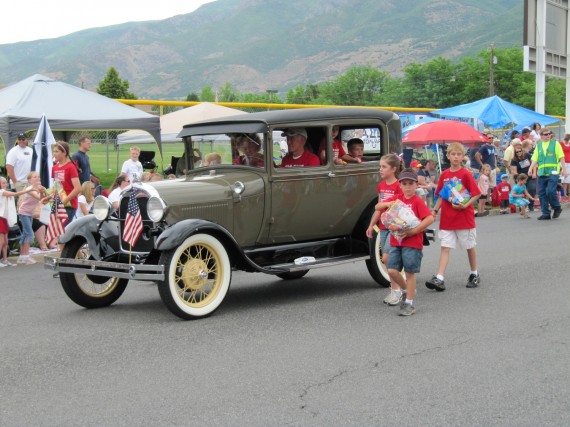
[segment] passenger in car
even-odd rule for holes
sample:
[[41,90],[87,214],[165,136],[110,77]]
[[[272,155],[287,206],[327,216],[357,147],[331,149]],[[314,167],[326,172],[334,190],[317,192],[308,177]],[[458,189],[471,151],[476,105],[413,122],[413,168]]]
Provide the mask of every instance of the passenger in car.
[[321,164],[319,157],[305,149],[305,145],[307,140],[307,132],[305,128],[290,128],[281,134],[286,137],[289,152],[283,159],[281,163],[281,167],[305,167],[320,166]]
[[[339,137],[340,130],[339,126],[333,126],[332,131],[332,139],[333,137],[332,149],[334,154],[333,161],[336,164],[343,164],[343,159],[346,155],[342,142]],[[326,136],[321,142],[319,149],[319,155],[322,165],[326,164]]]
[[257,134],[241,134],[237,140],[237,147],[239,151],[243,153],[243,154],[233,160],[233,164],[261,167],[265,166],[263,156],[260,152],[261,148],[261,141]]
[[352,160],[347,160],[347,162],[360,163],[363,161],[364,147],[364,142],[359,138],[353,138],[348,141],[347,146],[348,150],[348,154]]
[[222,163],[222,159],[220,154],[216,152],[212,152],[205,155],[203,165],[205,167],[209,166],[218,165]]

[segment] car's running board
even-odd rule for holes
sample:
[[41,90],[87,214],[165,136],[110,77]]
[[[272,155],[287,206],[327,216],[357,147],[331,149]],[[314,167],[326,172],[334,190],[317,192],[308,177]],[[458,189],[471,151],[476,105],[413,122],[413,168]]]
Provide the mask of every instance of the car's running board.
[[305,259],[299,259],[297,263],[286,263],[273,265],[269,267],[265,267],[265,272],[269,273],[276,272],[274,273],[292,272],[327,267],[343,264],[369,260],[371,256],[367,255],[363,256],[359,255],[360,256],[351,256],[331,257],[315,259],[314,261],[307,258],[308,257],[302,257]]

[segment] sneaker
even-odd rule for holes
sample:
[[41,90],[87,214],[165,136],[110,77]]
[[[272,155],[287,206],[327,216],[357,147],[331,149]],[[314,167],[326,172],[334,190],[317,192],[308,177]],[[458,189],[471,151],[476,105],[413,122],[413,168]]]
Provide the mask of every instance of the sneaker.
[[392,294],[392,298],[386,303],[390,306],[395,306],[399,304],[403,299],[402,300],[403,295],[404,295],[402,291],[394,291]]
[[559,209],[554,209],[553,216],[552,214],[552,219],[555,219],[559,217],[562,211],[562,208],[557,208]]
[[29,265],[36,264],[37,262],[32,258],[30,257],[24,260],[25,261],[24,264]]
[[405,303],[405,302],[400,305],[400,309],[399,314],[401,316],[409,316],[414,314],[415,312],[415,307],[411,304]]
[[15,266],[15,264],[11,263],[8,259],[4,259],[0,261],[0,265],[1,264],[4,266]]
[[54,273],[52,277],[55,278],[60,278],[60,274],[58,273]]
[[0,262],[0,268],[8,267],[6,266],[8,265],[4,265],[6,264]]
[[444,281],[441,280],[436,277],[438,276],[433,276],[430,280],[425,282],[425,286],[429,289],[434,289],[440,292],[445,290],[445,286]]
[[18,264],[26,264],[26,262],[25,258],[19,257],[18,256],[17,263]]
[[544,215],[544,214],[540,216],[536,219],[539,220],[549,220],[551,219],[549,215]]
[[475,275],[476,274],[470,274],[466,286],[468,288],[475,288],[479,286],[480,282],[480,276],[479,274]]
[[387,296],[384,298],[383,303],[387,304],[393,297],[394,290],[390,287],[390,290]]

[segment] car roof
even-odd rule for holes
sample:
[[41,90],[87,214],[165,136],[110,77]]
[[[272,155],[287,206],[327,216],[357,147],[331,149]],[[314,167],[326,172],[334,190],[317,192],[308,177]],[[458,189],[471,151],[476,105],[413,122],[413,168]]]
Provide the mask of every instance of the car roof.
[[183,137],[202,134],[223,133],[263,133],[269,130],[270,126],[291,123],[299,125],[304,122],[325,121],[337,121],[345,119],[375,119],[387,122],[400,119],[397,115],[390,111],[372,108],[304,108],[300,109],[289,109],[260,112],[202,121],[185,125],[177,137]]

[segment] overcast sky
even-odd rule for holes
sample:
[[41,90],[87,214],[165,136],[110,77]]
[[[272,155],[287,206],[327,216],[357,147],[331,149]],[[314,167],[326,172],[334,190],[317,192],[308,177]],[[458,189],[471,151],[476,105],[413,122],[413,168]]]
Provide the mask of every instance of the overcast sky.
[[156,1],[142,0],[88,0],[84,1],[68,0],[57,0],[53,1],[39,0],[17,0],[8,4],[4,3],[0,31],[0,44],[60,37],[80,30],[117,24],[134,21],[160,20],[181,14],[187,14],[197,9],[201,5],[216,0],[160,0]]

